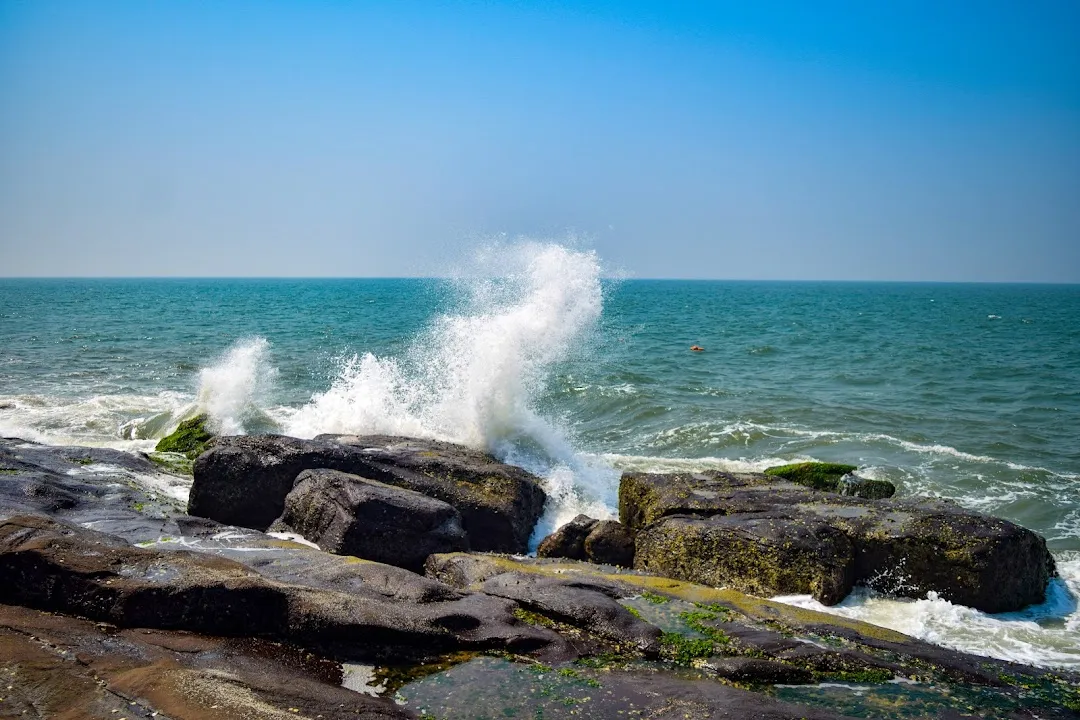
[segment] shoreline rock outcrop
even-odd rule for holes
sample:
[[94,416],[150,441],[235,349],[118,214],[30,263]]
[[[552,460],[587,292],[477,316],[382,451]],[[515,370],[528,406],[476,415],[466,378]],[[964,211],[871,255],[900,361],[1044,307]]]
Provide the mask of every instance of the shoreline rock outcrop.
[[[177,477],[141,457],[110,450],[51,447],[0,438],[0,678],[0,716],[93,717],[235,720],[252,717],[393,719],[442,717],[743,718],[838,720],[851,717],[984,717],[1002,720],[1065,720],[1080,711],[1080,677],[940,648],[887,629],[714,587],[591,562],[419,549],[440,518],[465,516],[455,504],[365,475],[357,478],[334,468],[297,470],[281,500],[283,510],[295,501],[293,524],[310,515],[305,532],[329,545],[345,541],[355,523],[400,539],[360,548],[366,554],[388,551],[395,542],[416,562],[424,554],[423,575],[401,567],[328,552],[264,533],[183,514]],[[783,546],[784,504],[806,528],[829,527],[821,537],[808,530],[807,543],[831,536],[857,546],[859,529],[890,506],[900,549],[914,554],[905,531],[943,535],[942,527],[921,528],[915,520],[938,517],[910,512],[903,501],[868,500],[815,490],[771,476],[706,476],[705,485],[696,477],[625,483],[635,525],[582,519],[583,532],[569,545],[589,559],[609,533],[638,539],[638,551],[680,523],[711,537],[726,523],[743,532],[751,515],[760,538],[772,522],[775,551],[805,555]],[[409,447],[397,454],[410,474],[451,462],[441,448],[395,439]],[[976,547],[989,547],[1009,533],[987,521],[984,538],[973,525],[964,532]],[[356,448],[325,440],[315,444],[322,457],[354,459]],[[262,458],[265,467],[296,462],[288,452]],[[395,528],[422,516],[432,522]]]

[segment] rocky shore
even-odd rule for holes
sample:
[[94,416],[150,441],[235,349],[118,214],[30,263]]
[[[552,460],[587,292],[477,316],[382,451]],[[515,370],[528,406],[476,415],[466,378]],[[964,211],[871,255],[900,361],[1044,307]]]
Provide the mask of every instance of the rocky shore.
[[624,474],[619,492],[619,521],[579,517],[541,542],[536,559],[523,556],[546,499],[540,479],[484,453],[445,443],[396,437],[321,436],[310,441],[280,436],[208,437],[194,421],[151,456],[82,447],[51,447],[8,438],[0,445],[0,717],[58,718],[770,718],[917,717],[1064,718],[1080,716],[1080,677],[943,649],[883,628],[762,599],[780,593],[809,593],[825,604],[837,603],[858,584],[906,597],[937,595],[990,613],[1041,602],[1055,569],[1043,539],[1022,527],[938,500],[892,497],[892,489],[845,466],[797,465],[761,473]]

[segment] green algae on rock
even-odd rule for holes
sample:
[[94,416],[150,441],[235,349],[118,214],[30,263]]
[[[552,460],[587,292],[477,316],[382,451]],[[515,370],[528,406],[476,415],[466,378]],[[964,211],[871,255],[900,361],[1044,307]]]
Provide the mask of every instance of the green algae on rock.
[[174,431],[159,441],[155,448],[155,452],[167,452],[182,453],[188,458],[193,460],[206,450],[210,441],[214,436],[207,428],[208,416],[203,413],[180,423]]
[[855,474],[857,467],[852,465],[820,462],[802,462],[767,468],[763,474],[784,479],[813,489],[871,499],[882,499],[892,497],[895,493],[895,487],[891,482],[866,478]]
[[834,491],[840,478],[857,470],[857,466],[844,464],[817,462],[802,462],[767,468],[764,474],[780,477],[814,489]]

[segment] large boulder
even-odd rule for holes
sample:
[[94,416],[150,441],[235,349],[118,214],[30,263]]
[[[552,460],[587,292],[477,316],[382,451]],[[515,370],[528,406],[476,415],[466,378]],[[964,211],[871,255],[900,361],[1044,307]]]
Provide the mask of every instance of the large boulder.
[[685,516],[667,516],[638,533],[635,560],[635,568],[669,577],[714,586],[725,586],[762,596],[807,593],[826,605],[836,604],[849,594],[854,584],[854,556],[852,544],[842,531],[812,517],[802,518],[776,512],[699,517]]
[[419,571],[429,554],[468,550],[468,539],[462,527],[460,514],[449,504],[416,492],[333,470],[304,470],[298,477],[292,491],[286,496],[284,511],[274,529],[291,529],[324,550],[338,554],[349,555]]
[[594,526],[586,537],[583,544],[586,558],[593,563],[615,565],[625,567],[632,567],[635,553],[635,539],[633,534],[621,523],[611,520],[601,520]]
[[553,533],[544,538],[538,546],[536,553],[538,557],[560,557],[578,560],[587,560],[584,546],[586,538],[599,521],[583,514],[579,514],[569,522],[556,529]]
[[1053,561],[1041,536],[1007,521],[969,511],[947,500],[876,500],[814,490],[788,480],[760,474],[702,473],[665,474],[625,473],[620,489],[620,518],[637,531],[635,567],[698,582],[723,583],[761,594],[810,592],[827,605],[841,600],[852,582],[897,595],[920,598],[932,590],[942,598],[989,612],[1012,611],[1043,600],[1047,583],[1055,573]]
[[188,510],[190,514],[211,518],[223,523],[265,530],[280,516],[297,476],[304,470],[325,468],[342,471],[421,493],[452,505],[460,514],[471,547],[477,550],[525,553],[532,529],[542,512],[546,496],[537,477],[520,468],[502,463],[488,454],[450,443],[383,436],[321,436],[313,441],[274,435],[221,437],[214,441],[210,449],[196,460]]

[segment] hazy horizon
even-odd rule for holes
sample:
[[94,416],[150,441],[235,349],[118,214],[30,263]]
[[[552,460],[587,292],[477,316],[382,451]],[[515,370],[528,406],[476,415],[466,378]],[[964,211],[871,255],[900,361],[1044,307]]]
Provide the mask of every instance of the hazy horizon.
[[972,10],[919,1],[898,9],[850,2],[796,3],[481,3],[397,4],[105,2],[43,0],[0,7],[0,277],[438,277],[493,239],[553,240],[596,251],[610,274],[635,278],[781,281],[1080,283],[1080,4],[1048,0],[1022,5],[992,1]]

